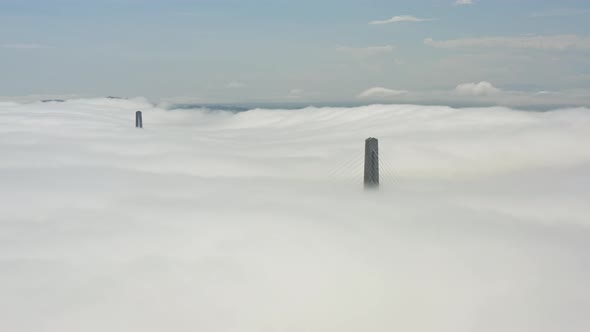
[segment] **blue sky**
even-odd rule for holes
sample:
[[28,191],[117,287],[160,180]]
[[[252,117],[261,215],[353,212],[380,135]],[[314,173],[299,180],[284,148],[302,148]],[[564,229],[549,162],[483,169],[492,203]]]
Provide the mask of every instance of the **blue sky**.
[[454,0],[395,1],[372,0],[358,1],[347,0],[301,1],[265,0],[150,1],[146,0],[55,1],[0,0],[0,96],[40,95],[106,95],[143,96],[153,99],[188,100],[202,102],[292,101],[296,102],[366,100],[409,101],[458,99],[523,103],[530,99],[559,103],[561,99],[586,104],[590,87],[590,6],[587,1],[511,0],[473,0],[471,4],[456,5]]

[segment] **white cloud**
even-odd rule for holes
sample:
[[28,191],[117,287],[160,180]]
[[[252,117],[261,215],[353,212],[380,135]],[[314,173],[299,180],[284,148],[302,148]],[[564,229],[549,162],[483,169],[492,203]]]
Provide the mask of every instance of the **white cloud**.
[[456,87],[455,92],[461,95],[474,96],[488,96],[496,94],[500,92],[501,90],[493,86],[490,82],[483,81],[478,83],[467,83],[461,84]]
[[386,98],[398,96],[408,93],[408,91],[402,90],[398,90],[381,87],[374,87],[364,91],[357,96],[357,98],[366,99],[372,98],[375,99],[382,98]]
[[537,35],[532,36],[508,37],[493,37],[471,38],[448,40],[437,41],[430,38],[424,40],[425,44],[433,47],[450,49],[455,48],[503,48],[526,49],[551,50],[584,49],[590,49],[590,38],[574,35],[553,35],[549,36]]
[[389,19],[383,20],[379,20],[371,21],[369,24],[375,25],[386,24],[405,22],[419,22],[432,21],[436,19],[424,18],[420,18],[413,16],[405,15],[401,15],[403,16],[395,16]]
[[454,4],[455,5],[459,6],[462,5],[470,5],[474,4],[474,1],[472,0],[456,0]]

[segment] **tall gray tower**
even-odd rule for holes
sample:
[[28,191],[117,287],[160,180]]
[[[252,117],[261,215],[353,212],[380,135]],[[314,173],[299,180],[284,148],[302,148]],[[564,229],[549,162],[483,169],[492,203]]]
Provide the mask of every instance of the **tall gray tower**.
[[379,146],[378,139],[374,138],[367,138],[365,146],[365,156],[364,179],[364,187],[367,189],[379,189]]
[[143,124],[142,113],[141,111],[137,111],[136,114],[136,128],[143,128]]

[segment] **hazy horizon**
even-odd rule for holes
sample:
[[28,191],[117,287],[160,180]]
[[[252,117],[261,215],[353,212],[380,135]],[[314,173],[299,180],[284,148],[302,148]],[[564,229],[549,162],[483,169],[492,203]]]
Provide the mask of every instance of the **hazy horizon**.
[[568,103],[545,103],[541,101],[536,102],[506,103],[490,100],[471,101],[467,100],[460,101],[420,100],[408,100],[404,102],[396,102],[384,100],[366,101],[359,100],[341,101],[285,101],[215,102],[199,102],[188,100],[163,98],[165,99],[149,99],[142,97],[98,96],[46,95],[34,95],[30,96],[20,96],[0,97],[0,102],[12,102],[21,104],[36,103],[61,103],[80,100],[98,100],[102,99],[109,100],[144,100],[153,106],[168,110],[193,110],[206,109],[224,111],[235,111],[242,112],[260,108],[265,109],[278,109],[301,110],[307,108],[341,107],[346,108],[379,105],[384,105],[445,106],[453,108],[492,108],[497,107],[512,108],[525,111],[548,111],[575,108],[590,108],[590,104]]

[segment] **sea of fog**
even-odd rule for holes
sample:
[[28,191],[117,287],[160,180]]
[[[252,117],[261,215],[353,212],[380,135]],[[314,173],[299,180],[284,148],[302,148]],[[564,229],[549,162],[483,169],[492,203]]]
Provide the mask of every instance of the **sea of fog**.
[[[590,110],[579,108],[534,113],[497,107],[456,109],[442,106],[380,105],[353,108],[253,109],[245,112],[163,109],[142,99],[84,99],[44,103],[0,102],[0,331],[13,332],[392,332],[590,332]],[[362,190],[362,158],[365,138],[374,137],[380,140],[382,187],[377,193]],[[143,110],[144,130],[133,128],[136,110]]]

